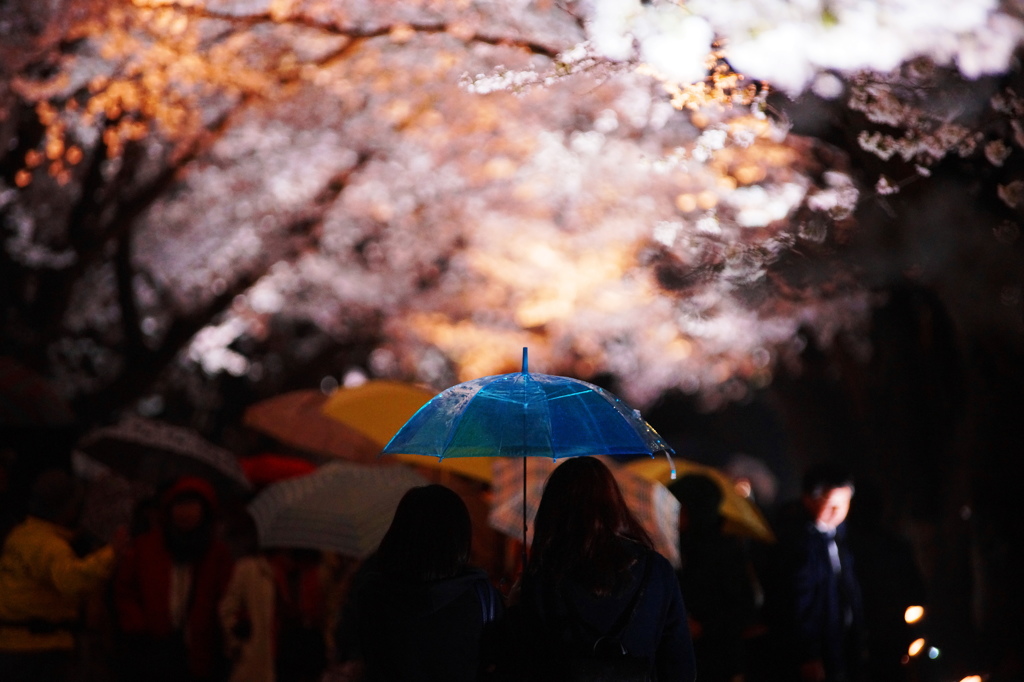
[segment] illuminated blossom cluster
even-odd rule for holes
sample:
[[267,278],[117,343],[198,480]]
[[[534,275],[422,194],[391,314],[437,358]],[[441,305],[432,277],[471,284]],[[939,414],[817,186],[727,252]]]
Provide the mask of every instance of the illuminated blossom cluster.
[[[778,364],[798,355],[807,334],[822,342],[862,328],[872,303],[863,283],[837,259],[863,195],[841,152],[792,133],[767,104],[771,85],[795,93],[812,83],[850,94],[850,107],[884,130],[864,130],[863,148],[926,169],[952,151],[967,155],[980,148],[976,133],[916,100],[905,73],[867,74],[921,54],[973,76],[1003,68],[1019,25],[994,6],[973,0],[923,12],[920,3],[611,2],[418,3],[292,0],[137,0],[96,6],[72,27],[53,68],[18,78],[13,93],[34,109],[42,130],[10,187],[0,186],[10,260],[77,277],[58,321],[67,336],[48,349],[69,392],[87,393],[126,367],[111,348],[132,342],[153,350],[183,334],[176,361],[182,374],[273,379],[288,355],[300,364],[321,362],[332,347],[371,345],[366,367],[323,366],[325,376],[353,371],[418,380],[442,388],[457,381],[516,369],[522,346],[529,346],[538,372],[608,378],[639,407],[676,388],[718,405],[769,383]],[[74,208],[92,201],[94,222],[81,227]],[[1001,163],[1011,152],[988,141],[983,152]],[[1020,188],[1007,182],[1003,201],[1020,205]],[[876,184],[876,194],[895,192],[898,181]],[[1015,111],[1009,94],[1000,106]]]
[[[337,340],[349,338],[372,319],[383,318],[385,338],[371,371],[415,378],[435,386],[514,369],[521,347],[530,346],[538,371],[588,376],[603,372],[615,376],[625,397],[642,406],[672,388],[703,394],[710,401],[739,398],[752,385],[766,385],[779,354],[798,352],[792,341],[805,326],[828,336],[857,324],[867,311],[867,298],[856,290],[832,300],[792,295],[785,305],[750,305],[746,299],[756,290],[771,298],[771,268],[796,242],[821,243],[851,214],[859,194],[843,171],[802,167],[800,151],[764,115],[722,110],[701,129],[643,94],[650,87],[643,77],[624,74],[567,108],[551,88],[486,98],[455,88],[441,113],[411,120],[417,132],[360,168],[324,217],[320,241],[289,263],[278,263],[238,299],[217,329],[194,340],[190,355],[209,370],[245,373],[252,369],[231,347],[242,338],[266,336],[275,319],[306,320]],[[205,249],[205,260],[225,247],[244,261],[267,248],[244,252],[224,241],[225,230],[211,229],[222,184],[237,186],[251,176],[244,163],[222,163],[192,176],[196,190],[153,216],[162,236],[168,224],[216,237],[225,246]],[[326,144],[324,159],[352,162],[344,131],[352,126],[370,140],[386,134],[369,112],[326,124],[342,127],[340,135],[306,133]],[[282,154],[273,166],[285,175],[289,158],[314,160],[317,152],[276,138],[271,123],[261,159]],[[203,273],[166,262],[173,257],[199,257],[153,251],[151,267],[175,276],[203,277]],[[208,192],[210,211],[197,223],[186,208]],[[222,146],[226,154],[250,155],[252,147],[231,136]],[[305,178],[326,183],[332,171],[310,164]],[[282,206],[272,193],[259,191],[260,201]],[[589,126],[570,121],[583,111],[592,119]],[[269,174],[259,181],[264,187],[277,181]]]
[[749,77],[764,80],[794,96],[817,83],[823,94],[831,89],[828,73],[850,75],[864,70],[886,73],[915,58],[924,57],[938,64],[955,66],[968,79],[1004,71],[1024,34],[1024,24],[994,0],[895,1],[855,0],[789,2],[785,0],[702,0],[641,2],[637,0],[588,0],[579,4],[587,21],[588,34],[601,53],[612,60],[645,62],[669,80],[684,83],[703,79],[703,61],[716,41],[721,43],[732,66]]

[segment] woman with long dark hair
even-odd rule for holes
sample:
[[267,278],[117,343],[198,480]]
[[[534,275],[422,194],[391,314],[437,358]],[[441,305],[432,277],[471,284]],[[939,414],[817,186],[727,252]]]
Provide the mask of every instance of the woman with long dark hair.
[[[564,461],[548,478],[536,517],[530,557],[522,580],[521,601],[509,623],[511,640],[532,651],[530,656],[513,653],[500,662],[520,669],[515,677],[534,680],[617,679],[609,670],[617,654],[641,663],[641,670],[628,679],[689,682],[695,679],[695,667],[685,608],[672,565],[652,548],[652,541],[628,508],[610,470],[598,458],[580,457]],[[607,677],[595,677],[579,671],[582,663],[591,660]],[[599,657],[608,643],[614,646],[610,656]]]
[[437,484],[410,489],[399,503],[391,525],[375,554],[368,558],[356,577],[339,627],[337,641],[339,659],[363,661],[366,680],[392,682],[468,682],[479,678],[481,637],[485,628],[502,610],[500,598],[484,571],[470,566],[471,522],[465,503],[454,491]]

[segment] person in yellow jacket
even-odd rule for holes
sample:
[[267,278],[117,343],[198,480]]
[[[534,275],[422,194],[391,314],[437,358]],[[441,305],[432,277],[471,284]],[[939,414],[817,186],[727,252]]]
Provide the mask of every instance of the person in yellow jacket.
[[72,665],[76,634],[84,601],[91,593],[102,588],[112,574],[119,550],[127,541],[127,530],[119,530],[111,544],[80,558],[72,548],[73,529],[79,518],[84,497],[81,484],[64,470],[51,470],[41,474],[33,484],[28,517],[10,532],[0,554],[0,675],[6,682],[33,682],[65,679]]

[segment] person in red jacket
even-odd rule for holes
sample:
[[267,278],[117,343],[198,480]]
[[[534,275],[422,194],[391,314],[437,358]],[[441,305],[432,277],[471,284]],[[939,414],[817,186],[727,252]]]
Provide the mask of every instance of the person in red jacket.
[[161,495],[156,524],[135,538],[119,564],[114,577],[114,602],[119,630],[125,639],[121,648],[124,658],[120,670],[125,681],[207,682],[220,679],[225,673],[217,608],[232,572],[233,558],[228,546],[215,535],[217,497],[211,484],[198,477],[182,477]]

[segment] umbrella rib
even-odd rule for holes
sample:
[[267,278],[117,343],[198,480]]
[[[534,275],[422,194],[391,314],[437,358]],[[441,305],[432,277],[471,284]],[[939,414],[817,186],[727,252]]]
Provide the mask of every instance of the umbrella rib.
[[579,395],[588,394],[594,391],[587,389],[565,394],[564,395],[552,396],[548,398],[549,402],[562,399],[569,398]]

